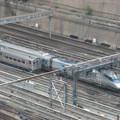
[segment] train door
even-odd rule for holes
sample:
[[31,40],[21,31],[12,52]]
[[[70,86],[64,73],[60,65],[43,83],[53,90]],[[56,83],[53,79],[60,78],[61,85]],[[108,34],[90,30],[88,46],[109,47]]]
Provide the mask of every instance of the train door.
[[49,69],[49,60],[43,59],[41,61],[41,66],[42,70],[48,71]]
[[34,59],[33,66],[35,70],[37,69],[41,69],[41,61],[38,57],[35,61]]
[[101,85],[101,75],[98,70],[93,69],[91,75],[92,78],[94,83],[98,85]]
[[[32,61],[28,60],[30,61],[24,59],[23,61],[22,59],[22,66],[24,69],[24,66],[27,70],[28,69],[32,71],[33,69],[33,65]],[[25,63],[25,67],[24,65]]]
[[0,61],[2,58],[2,52],[0,52]]
[[96,79],[95,83],[99,85],[101,85],[101,74],[97,73],[99,74],[96,74]]
[[52,69],[52,62],[53,58],[51,58],[50,61],[50,72]]

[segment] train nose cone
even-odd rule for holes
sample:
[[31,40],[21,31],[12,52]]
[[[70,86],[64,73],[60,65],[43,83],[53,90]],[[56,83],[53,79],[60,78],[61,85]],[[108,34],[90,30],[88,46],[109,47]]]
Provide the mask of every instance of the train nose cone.
[[120,91],[120,83],[117,83],[116,85],[117,89],[119,89]]

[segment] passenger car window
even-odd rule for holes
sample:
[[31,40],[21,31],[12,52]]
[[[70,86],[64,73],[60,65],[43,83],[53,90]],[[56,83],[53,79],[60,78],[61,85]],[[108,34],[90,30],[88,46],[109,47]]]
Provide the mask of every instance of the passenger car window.
[[23,64],[26,64],[24,63],[26,62],[22,61]]
[[6,56],[4,57],[8,59],[8,56]]
[[9,57],[10,60],[13,60],[11,59],[13,58]]
[[18,62],[21,62],[19,59]]
[[13,60],[16,61],[15,57]]

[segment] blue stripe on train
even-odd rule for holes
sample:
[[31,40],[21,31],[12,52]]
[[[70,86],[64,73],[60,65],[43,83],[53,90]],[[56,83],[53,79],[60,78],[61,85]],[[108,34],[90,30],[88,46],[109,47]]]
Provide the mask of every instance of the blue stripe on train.
[[63,60],[58,58],[59,61],[66,63],[72,64],[76,64],[76,63]]

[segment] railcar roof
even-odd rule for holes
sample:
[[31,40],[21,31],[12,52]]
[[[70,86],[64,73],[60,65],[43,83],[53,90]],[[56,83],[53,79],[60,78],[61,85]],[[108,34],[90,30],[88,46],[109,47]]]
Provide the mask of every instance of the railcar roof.
[[74,64],[75,66],[76,63],[71,62],[64,60],[63,60],[59,58],[54,58],[55,61],[58,62],[62,63],[66,65],[73,65]]
[[11,43],[5,42],[1,40],[0,41],[0,45],[3,46],[8,47],[13,49],[17,49],[17,50],[26,52],[27,53],[36,55],[41,56],[47,55],[49,54],[43,51],[39,51],[28,48],[17,45]]
[[4,52],[11,55],[22,58],[30,60],[34,60],[35,59],[39,57],[29,54],[19,51],[16,51],[16,50],[3,47],[1,47],[0,51]]

